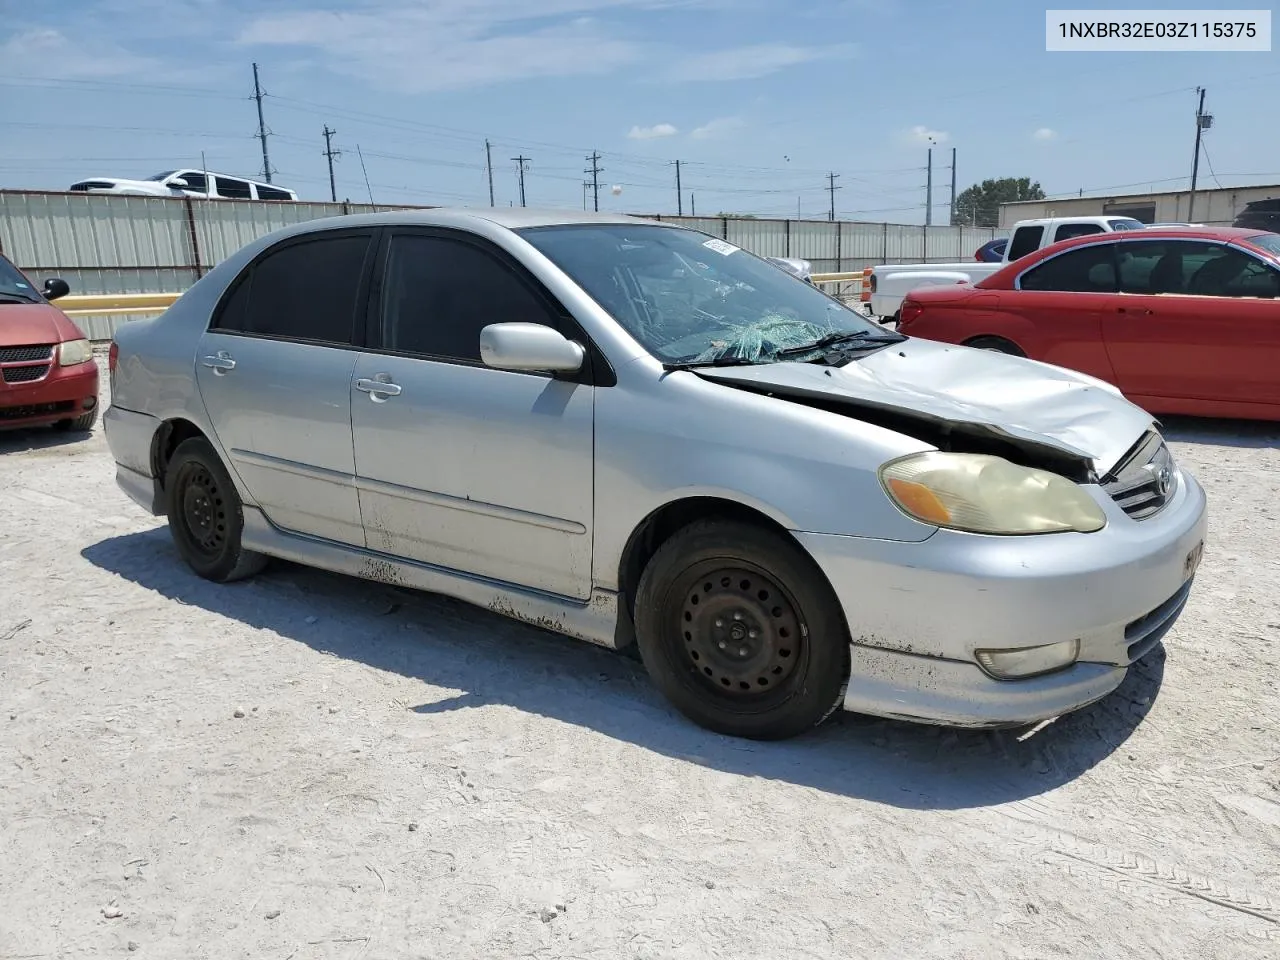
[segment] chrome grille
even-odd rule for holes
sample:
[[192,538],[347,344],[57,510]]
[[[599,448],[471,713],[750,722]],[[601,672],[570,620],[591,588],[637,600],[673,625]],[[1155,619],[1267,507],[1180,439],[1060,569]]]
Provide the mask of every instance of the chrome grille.
[[0,363],[16,363],[48,360],[52,357],[53,345],[27,345],[29,346],[5,347],[0,347]]
[[47,364],[41,365],[16,366],[0,368],[5,383],[23,383],[36,381],[44,377],[51,367]]
[[1153,431],[1147,433],[1126,456],[1112,473],[1102,481],[1103,488],[1125,513],[1136,520],[1148,519],[1164,508],[1176,489],[1177,473],[1172,455],[1160,435]]

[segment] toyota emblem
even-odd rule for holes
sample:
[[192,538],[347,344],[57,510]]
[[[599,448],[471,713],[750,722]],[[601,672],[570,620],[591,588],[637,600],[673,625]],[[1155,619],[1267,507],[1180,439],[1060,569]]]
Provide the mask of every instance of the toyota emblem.
[[1163,465],[1156,471],[1156,484],[1159,495],[1163,498],[1167,498],[1172,491],[1173,485],[1173,469],[1168,465]]

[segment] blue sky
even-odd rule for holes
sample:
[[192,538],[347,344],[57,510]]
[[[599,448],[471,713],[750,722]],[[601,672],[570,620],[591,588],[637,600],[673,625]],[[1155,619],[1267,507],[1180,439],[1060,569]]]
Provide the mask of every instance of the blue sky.
[[58,190],[87,175],[144,176],[172,167],[199,166],[202,149],[209,169],[253,175],[261,169],[250,64],[260,64],[274,178],[309,199],[329,198],[321,128],[336,128],[338,199],[368,200],[357,144],[378,202],[488,204],[484,139],[492,140],[496,202],[518,202],[515,155],[529,156],[526,188],[529,205],[582,207],[585,154],[601,153],[601,209],[675,213],[674,159],[681,159],[685,213],[693,192],[698,213],[826,216],[826,172],[840,173],[836,205],[840,217],[923,223],[928,137],[934,137],[934,222],[946,222],[951,148],[956,147],[959,187],[993,175],[1032,176],[1051,194],[1185,188],[1190,173],[1196,84],[1208,88],[1207,110],[1215,115],[1201,174],[1204,184],[1280,183],[1280,58],[1274,53],[1051,54],[1044,51],[1044,5],[1008,0],[978,4],[916,0],[812,0],[806,5],[769,0],[93,0],[0,1],[8,30],[0,49],[0,186]]

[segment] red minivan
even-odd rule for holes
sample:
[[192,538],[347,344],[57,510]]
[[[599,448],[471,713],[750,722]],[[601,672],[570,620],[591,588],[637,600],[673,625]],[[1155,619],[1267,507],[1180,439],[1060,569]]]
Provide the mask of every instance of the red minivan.
[[49,302],[70,292],[65,280],[48,279],[40,293],[22,272],[0,254],[0,429],[50,424],[64,430],[89,431],[98,416],[99,373],[90,342],[72,320]]

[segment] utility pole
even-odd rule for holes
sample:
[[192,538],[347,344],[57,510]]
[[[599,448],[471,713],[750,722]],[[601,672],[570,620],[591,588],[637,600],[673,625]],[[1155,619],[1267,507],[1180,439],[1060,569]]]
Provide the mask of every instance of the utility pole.
[[956,220],[955,208],[957,192],[956,194],[956,148],[953,146],[952,151],[951,166],[950,170],[951,174],[951,191],[948,220],[955,224]]
[[690,196],[691,208],[691,216],[696,218],[696,207],[695,196],[692,191]]
[[1198,176],[1198,170],[1202,131],[1211,127],[1213,120],[1212,116],[1204,113],[1204,105],[1206,90],[1201,87],[1197,87],[1199,99],[1196,115],[1196,127],[1195,148],[1190,186],[1189,201],[1187,217],[1188,221],[1194,221],[1194,208]]
[[835,222],[835,192],[843,187],[838,187],[835,182],[840,175],[833,172],[829,172],[828,177],[828,185],[827,189],[830,194],[830,199],[829,220]]
[[269,184],[272,182],[272,174],[269,160],[267,139],[268,135],[265,125],[263,110],[263,102],[264,94],[261,89],[259,77],[258,63],[253,62],[254,86],[254,97],[256,101],[259,127],[258,137],[261,142],[263,161],[263,173],[265,182]]
[[678,216],[683,216],[683,198],[681,182],[681,160],[674,160],[678,207],[677,212]]
[[530,159],[522,155],[515,158],[510,158],[517,163],[518,168],[519,188],[520,206],[526,207],[525,184],[525,179],[526,165]]
[[583,207],[584,213],[588,208],[588,195],[591,185],[589,181],[583,181],[582,185],[583,187]]
[[591,167],[583,171],[592,175],[592,188],[594,200],[594,209],[597,213],[599,209],[599,174],[603,171],[598,162],[600,158],[599,153],[594,151],[587,159],[591,162]]
[[494,195],[493,172],[490,140],[486,139],[485,143],[486,153],[486,163],[488,179],[490,206],[495,207]]
[[928,149],[927,174],[925,216],[925,225],[929,227],[932,223],[932,144]]
[[331,130],[326,124],[323,131],[326,147],[324,154],[327,158],[328,162],[328,167],[329,179],[331,190],[331,201],[336,203],[336,187],[334,169],[334,161],[335,157],[340,156],[341,152],[332,148],[331,138],[336,134],[336,130]]

